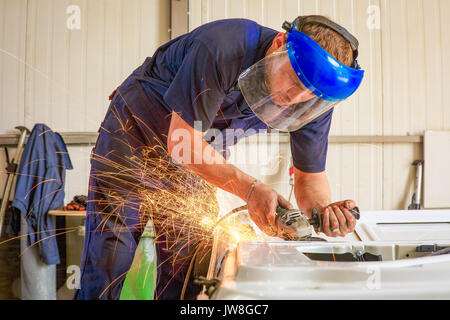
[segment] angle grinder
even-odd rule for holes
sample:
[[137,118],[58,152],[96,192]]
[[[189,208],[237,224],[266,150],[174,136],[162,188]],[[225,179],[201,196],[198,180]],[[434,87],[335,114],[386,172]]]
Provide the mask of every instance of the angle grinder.
[[[311,220],[308,218],[305,213],[297,209],[291,209],[291,210],[280,207],[278,207],[276,211],[276,216],[275,220],[277,228],[277,236],[286,240],[295,241],[306,241],[315,240],[312,236],[312,227],[317,227],[320,232],[322,230],[323,222],[323,216],[318,213],[317,209],[313,208]],[[356,220],[360,220],[360,212],[358,207],[349,210]]]

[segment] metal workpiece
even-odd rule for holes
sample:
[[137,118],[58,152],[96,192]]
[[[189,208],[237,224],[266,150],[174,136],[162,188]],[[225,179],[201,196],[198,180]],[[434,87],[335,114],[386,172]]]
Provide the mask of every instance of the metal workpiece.
[[[215,282],[210,299],[276,300],[341,299],[450,299],[450,225],[449,210],[413,211],[364,211],[355,232],[360,239],[356,239],[350,234],[343,238],[334,238],[323,236],[328,242],[296,241],[287,241],[277,238],[267,238],[256,241],[240,242],[231,246],[224,243],[217,246],[213,275]],[[303,217],[292,213],[286,217],[303,220]],[[284,217],[283,223],[291,220]],[[298,221],[286,225],[295,225]]]
[[[240,243],[236,248],[229,250],[223,264],[222,281],[213,296],[214,299],[366,299],[450,299],[450,253],[431,257],[428,252],[417,253],[415,249],[428,242],[405,242],[331,243],[291,242],[254,243]],[[438,243],[440,247],[450,246],[450,241]],[[360,257],[379,257],[367,261]]]

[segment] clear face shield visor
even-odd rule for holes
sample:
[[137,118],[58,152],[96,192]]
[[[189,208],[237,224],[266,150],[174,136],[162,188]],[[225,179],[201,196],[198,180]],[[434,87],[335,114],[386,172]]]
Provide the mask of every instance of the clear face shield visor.
[[332,108],[342,100],[332,101],[328,101],[320,98],[307,88],[308,84],[303,84],[292,67],[286,46],[283,46],[273,53],[258,62],[241,74],[238,81],[240,89],[245,99],[249,106],[258,118],[265,122],[269,127],[288,132],[296,131],[319,116]]

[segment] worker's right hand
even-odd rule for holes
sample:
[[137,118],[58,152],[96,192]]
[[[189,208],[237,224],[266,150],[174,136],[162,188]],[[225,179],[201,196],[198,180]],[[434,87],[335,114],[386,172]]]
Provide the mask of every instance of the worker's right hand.
[[278,206],[288,209],[293,209],[293,206],[283,197],[270,187],[260,182],[257,182],[248,200],[247,206],[250,217],[260,229],[262,231],[268,235],[273,237],[277,235],[277,229],[275,220],[276,214],[276,210]]
[[356,205],[355,201],[351,200],[346,200],[333,203],[324,208],[323,213],[323,223],[321,232],[330,237],[345,237],[349,233],[354,232],[356,224],[356,218],[348,211],[354,209]]

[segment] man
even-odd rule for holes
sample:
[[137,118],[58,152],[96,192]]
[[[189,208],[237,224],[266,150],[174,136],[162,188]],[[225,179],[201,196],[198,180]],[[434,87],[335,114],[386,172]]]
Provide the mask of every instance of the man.
[[[76,299],[118,299],[125,274],[129,270],[145,221],[142,187],[150,194],[159,190],[171,190],[172,194],[182,193],[185,187],[201,184],[202,179],[239,197],[247,203],[250,216],[263,232],[276,236],[275,211],[278,206],[290,209],[292,205],[274,190],[226,162],[220,145],[201,139],[201,147],[195,146],[196,136],[205,137],[207,130],[213,128],[222,131],[228,144],[227,129],[239,129],[245,134],[248,130],[274,128],[291,133],[291,146],[295,169],[295,194],[299,208],[309,215],[314,207],[323,215],[323,233],[329,236],[342,236],[353,231],[356,223],[349,210],[355,206],[354,201],[345,201],[331,204],[330,190],[325,172],[327,142],[334,104],[347,98],[357,90],[363,78],[363,73],[356,62],[358,41],[343,28],[321,16],[297,17],[293,24],[284,23],[285,33],[280,33],[245,19],[230,19],[209,23],[162,46],[118,88],[112,96],[111,106],[99,131],[99,138],[93,151],[85,245],[83,253],[81,287],[75,294]],[[186,239],[166,234],[161,221],[155,220],[155,229],[165,240],[156,244],[158,260],[156,298],[161,299],[179,299],[189,264],[176,262],[174,256],[182,257],[193,250],[183,246]],[[159,156],[144,153],[150,146],[152,151],[162,150],[171,157],[174,163],[167,162],[168,171],[157,161],[147,162]],[[181,131],[188,134],[191,148],[181,154],[177,148]],[[201,289],[190,281],[185,294],[185,299],[194,299]],[[136,163],[145,168],[156,168],[147,175],[136,168]],[[217,161],[193,161],[199,156],[208,155]],[[178,182],[164,177],[180,171]],[[196,177],[183,175],[188,168]]]

